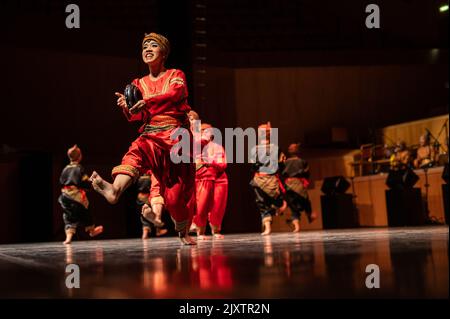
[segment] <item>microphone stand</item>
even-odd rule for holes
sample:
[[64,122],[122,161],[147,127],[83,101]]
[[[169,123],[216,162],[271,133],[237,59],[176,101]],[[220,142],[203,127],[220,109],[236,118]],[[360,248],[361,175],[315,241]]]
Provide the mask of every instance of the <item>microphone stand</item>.
[[[447,126],[448,120],[449,119],[447,119],[442,126],[438,134],[437,138],[433,136],[429,130],[427,129],[426,129],[429,135],[435,140],[434,145],[435,150],[436,152],[436,147],[438,152],[441,148],[445,154],[448,154],[449,143],[448,128],[448,124]],[[443,148],[441,143],[439,143],[439,139],[441,135],[444,131],[445,128],[445,135],[446,133],[445,139],[445,143],[447,147],[447,149],[445,149]]]

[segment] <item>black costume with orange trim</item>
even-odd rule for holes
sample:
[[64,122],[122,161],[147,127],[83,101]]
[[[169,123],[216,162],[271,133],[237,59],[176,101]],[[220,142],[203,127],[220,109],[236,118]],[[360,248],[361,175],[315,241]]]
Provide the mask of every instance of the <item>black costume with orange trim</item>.
[[296,156],[286,159],[281,165],[280,169],[282,178],[283,178],[286,191],[285,196],[286,201],[292,213],[292,220],[300,220],[300,213],[304,210],[310,222],[312,212],[311,203],[308,196],[307,189],[310,183],[309,178],[310,178],[309,167],[308,163],[304,160]]
[[78,226],[83,226],[88,229],[94,226],[93,219],[89,209],[89,202],[86,195],[86,190],[90,188],[89,178],[84,169],[79,163],[71,163],[63,169],[60,178],[60,184],[62,185],[61,194],[57,200],[63,209],[63,218],[66,230],[71,229],[75,230]]
[[255,196],[255,201],[259,212],[263,221],[268,220],[272,221],[272,216],[275,215],[277,209],[283,206],[283,193],[286,192],[278,175],[278,159],[279,147],[273,144],[259,144],[252,148],[251,153],[251,162],[253,163],[255,172],[250,184],[254,190]]

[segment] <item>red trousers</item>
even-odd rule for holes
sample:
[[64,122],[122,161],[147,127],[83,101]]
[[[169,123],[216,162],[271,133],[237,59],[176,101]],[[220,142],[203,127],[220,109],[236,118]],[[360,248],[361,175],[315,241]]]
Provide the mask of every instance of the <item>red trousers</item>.
[[197,210],[193,222],[199,227],[206,227],[207,221],[209,219],[210,226],[214,232],[220,232],[222,222],[226,208],[228,189],[228,180],[225,173],[223,173],[224,177],[216,180],[196,180],[196,194]]
[[210,212],[209,219],[212,228],[217,227],[219,232],[220,231],[223,218],[225,213],[227,201],[228,193],[228,180],[227,176],[224,172],[221,178],[215,180],[214,185],[214,198],[212,207]]
[[213,204],[214,198],[214,180],[196,180],[196,214],[193,219],[193,221],[197,227],[202,227],[200,228],[206,227],[207,220],[208,214],[211,210]]
[[128,151],[124,156],[122,160],[122,164],[114,168],[112,173],[113,177],[119,174],[124,174],[136,178],[150,170],[161,186],[161,194],[164,198],[166,207],[175,223],[175,230],[181,231],[190,224],[195,208],[195,165],[192,160],[191,163],[182,163],[176,164],[171,161],[170,156],[172,146],[176,144],[179,140],[172,140],[171,135],[175,132],[176,128],[167,130],[145,134],[137,138],[131,145]]

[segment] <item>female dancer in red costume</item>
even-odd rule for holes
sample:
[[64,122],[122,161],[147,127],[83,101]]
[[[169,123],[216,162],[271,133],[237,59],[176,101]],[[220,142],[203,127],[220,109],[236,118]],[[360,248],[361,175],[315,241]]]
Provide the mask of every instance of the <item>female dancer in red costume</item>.
[[121,165],[115,167],[112,171],[113,183],[106,182],[98,173],[94,172],[90,178],[94,189],[102,195],[112,204],[116,203],[124,190],[132,184],[140,175],[145,174],[150,168],[156,179],[160,182],[167,208],[170,213],[181,241],[185,244],[195,244],[194,240],[189,237],[188,231],[195,208],[195,165],[192,160],[187,163],[175,163],[171,161],[172,147],[179,142],[174,136],[178,135],[179,130],[182,126],[190,135],[189,124],[187,114],[190,110],[187,100],[188,92],[184,73],[176,69],[166,69],[164,65],[170,50],[170,43],[164,36],[154,33],[146,34],[142,42],[142,58],[149,68],[149,74],[132,82],[142,92],[143,98],[128,110],[124,94],[116,92],[118,98],[117,103],[122,109],[128,121],[143,121],[144,125],[140,129],[141,134],[131,145],[128,151],[123,157]]

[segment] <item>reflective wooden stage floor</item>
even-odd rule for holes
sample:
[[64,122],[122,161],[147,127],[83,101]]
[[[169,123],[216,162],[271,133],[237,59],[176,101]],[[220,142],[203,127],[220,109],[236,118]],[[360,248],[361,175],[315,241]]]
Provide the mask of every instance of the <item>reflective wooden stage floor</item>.
[[[144,241],[137,239],[115,240],[76,241],[71,246],[64,246],[60,243],[48,243],[5,245],[0,246],[0,298],[448,298],[449,273],[448,262],[448,226],[435,227],[364,229],[324,231],[309,231],[298,234],[286,233],[276,233],[266,237],[255,234],[226,235],[224,240],[208,240],[191,247],[181,246],[175,237],[151,239]],[[80,268],[80,289],[69,289],[65,286],[66,264],[78,264]],[[366,267],[369,263],[378,265],[380,272],[380,288],[367,289],[366,284]]]

